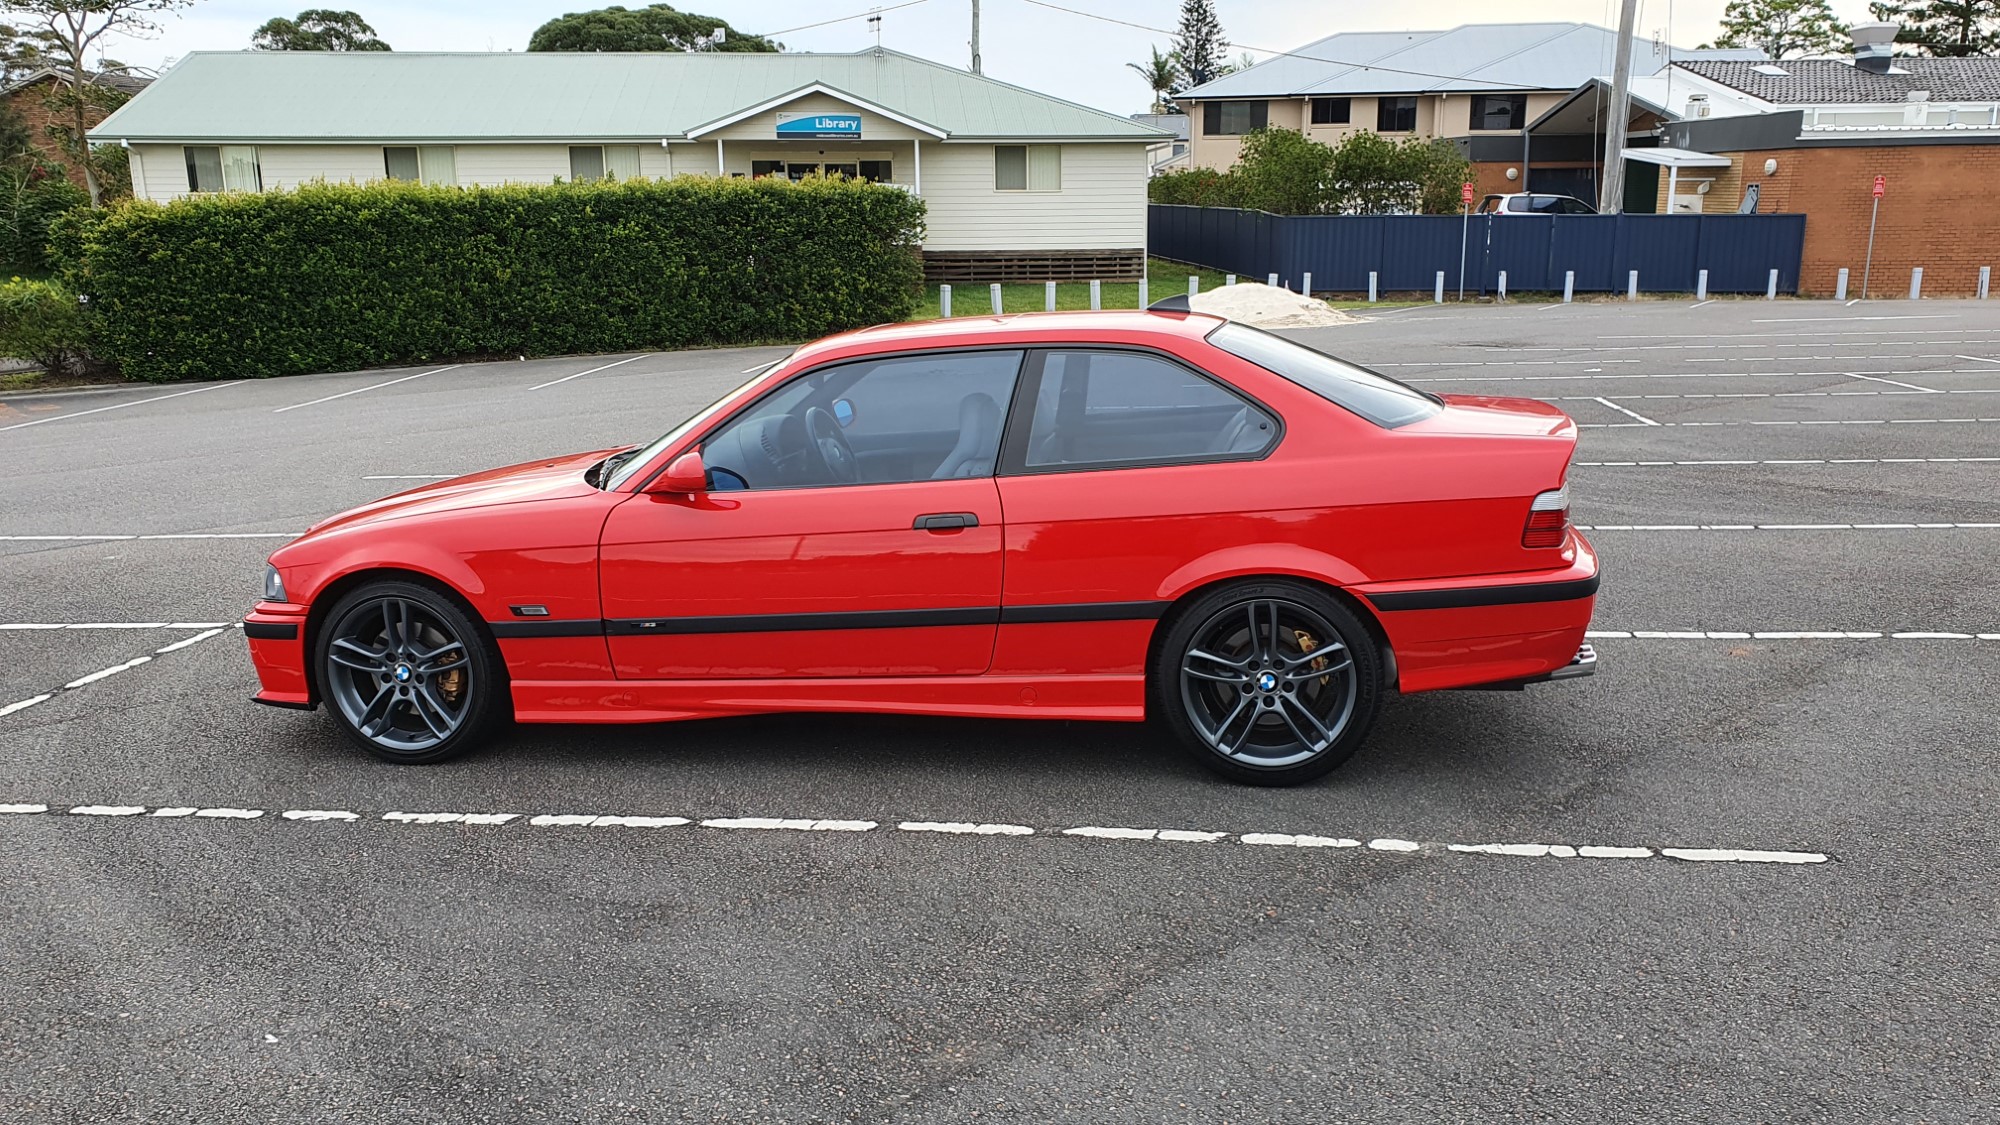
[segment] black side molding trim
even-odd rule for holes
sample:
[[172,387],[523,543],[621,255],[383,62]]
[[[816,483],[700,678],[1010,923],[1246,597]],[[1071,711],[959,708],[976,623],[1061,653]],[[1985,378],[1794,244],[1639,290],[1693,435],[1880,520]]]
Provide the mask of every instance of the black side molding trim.
[[925,627],[996,624],[1001,614],[997,607],[967,607],[956,608],[668,618],[654,619],[617,619],[606,622],[606,632],[612,635],[679,635]]
[[245,622],[243,626],[245,638],[265,640],[295,640],[298,636],[298,624],[290,623]]
[[601,636],[605,631],[605,623],[599,619],[531,619],[490,622],[486,623],[496,639],[514,639]]
[[1383,611],[1427,610],[1538,603],[1575,600],[1592,596],[1599,589],[1600,577],[1594,576],[1571,581],[1389,593],[1368,594],[1367,599]]
[[1098,603],[1010,606],[1002,607],[1000,620],[1004,624],[1045,623],[1130,620],[1156,620],[1162,617],[1171,603],[1146,601],[1142,602]]

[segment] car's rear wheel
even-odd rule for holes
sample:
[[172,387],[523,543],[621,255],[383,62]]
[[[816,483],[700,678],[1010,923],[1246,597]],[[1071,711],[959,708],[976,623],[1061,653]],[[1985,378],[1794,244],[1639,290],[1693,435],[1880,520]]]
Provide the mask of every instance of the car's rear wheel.
[[1152,677],[1156,708],[1181,741],[1207,767],[1234,780],[1261,785],[1291,785],[1323,776],[1351,756],[1365,737],[1379,703],[1381,659],[1371,636],[1352,612],[1325,592],[1301,582],[1276,579],[1236,583],[1208,592],[1176,613],[1158,650]]
[[475,747],[506,715],[504,670],[484,630],[451,600],[431,588],[411,582],[385,581],[359,587],[342,598],[329,613],[316,639],[319,691],[344,733],[377,758],[396,763],[429,763],[443,760]]

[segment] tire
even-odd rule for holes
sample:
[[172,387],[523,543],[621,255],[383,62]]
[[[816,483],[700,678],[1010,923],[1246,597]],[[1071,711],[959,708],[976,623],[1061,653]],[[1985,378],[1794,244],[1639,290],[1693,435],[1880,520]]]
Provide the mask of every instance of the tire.
[[433,763],[452,758],[482,744],[511,715],[505,668],[487,631],[449,598],[430,587],[406,581],[381,581],[355,588],[337,602],[316,634],[314,656],[319,692],[336,724],[358,745],[380,760],[401,764]]
[[1382,658],[1370,633],[1349,609],[1321,589],[1285,578],[1235,582],[1204,593],[1172,614],[1150,672],[1155,709],[1175,736],[1204,767],[1237,782],[1267,786],[1293,785],[1322,777],[1352,756],[1366,737],[1380,702]]

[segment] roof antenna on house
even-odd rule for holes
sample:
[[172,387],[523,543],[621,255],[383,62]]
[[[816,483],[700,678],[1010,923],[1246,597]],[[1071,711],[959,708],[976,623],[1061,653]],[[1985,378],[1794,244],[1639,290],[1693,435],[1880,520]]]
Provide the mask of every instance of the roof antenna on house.
[[882,54],[882,44],[881,40],[882,28],[881,8],[873,8],[867,22],[875,37],[874,54],[879,58]]

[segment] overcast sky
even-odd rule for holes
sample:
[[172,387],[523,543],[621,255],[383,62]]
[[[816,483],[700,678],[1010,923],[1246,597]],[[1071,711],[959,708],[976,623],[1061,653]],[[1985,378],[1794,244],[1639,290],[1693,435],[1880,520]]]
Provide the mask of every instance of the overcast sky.
[[[1151,44],[1166,49],[1180,0],[1050,0],[1059,5],[1162,30],[1155,32],[1057,11],[1022,0],[983,0],[982,52],[985,74],[1043,92],[1120,113],[1143,111],[1151,95],[1124,63],[1144,59]],[[244,49],[257,25],[274,16],[291,16],[305,6],[355,7],[396,50],[523,50],[533,29],[559,13],[601,5],[547,0],[198,0],[151,40],[117,42],[108,53],[124,62],[152,67],[192,51]],[[1343,30],[1442,29],[1469,22],[1575,21],[1613,26],[1618,14],[1614,0],[1400,0],[1392,4],[1354,0],[1218,0],[1218,10],[1234,54],[1244,48],[1290,49]],[[741,31],[777,35],[790,50],[854,51],[875,42],[865,16],[875,0],[675,0],[675,7],[721,17]],[[883,45],[952,65],[967,66],[971,0],[921,0],[883,15]],[[1667,33],[1676,46],[1696,46],[1713,37],[1725,0],[1643,0],[1637,27],[1644,38]],[[1834,11],[1846,21],[1866,18],[1866,0],[1833,0]],[[803,30],[789,30],[858,12],[861,17]],[[627,7],[643,7],[647,0],[623,0]],[[902,0],[878,0],[887,9]]]

